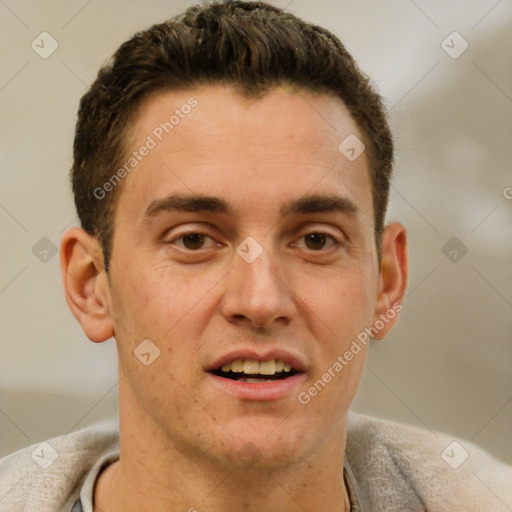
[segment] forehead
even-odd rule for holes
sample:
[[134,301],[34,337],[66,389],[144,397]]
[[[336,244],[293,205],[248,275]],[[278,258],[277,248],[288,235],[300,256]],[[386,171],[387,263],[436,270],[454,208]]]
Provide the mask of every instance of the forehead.
[[313,149],[317,146],[330,147],[332,154],[339,157],[337,140],[353,133],[362,139],[359,129],[342,100],[331,95],[294,90],[290,88],[281,87],[258,96],[243,95],[228,86],[210,86],[188,91],[161,91],[152,95],[140,105],[131,130],[135,140],[140,141],[150,133],[158,143],[172,134],[173,146],[178,149],[182,144],[210,153],[220,143],[237,145],[241,150],[240,142],[248,147],[261,143],[270,144],[268,151],[282,152],[290,145],[307,142],[305,149]]
[[227,87],[211,86],[187,91],[165,91],[152,95],[140,106],[131,129],[130,144],[133,158],[139,158],[136,167],[127,177],[120,202],[129,201],[133,210],[138,203],[148,204],[157,197],[176,192],[226,196],[255,208],[254,197],[259,194],[266,198],[272,194],[277,210],[281,205],[275,202],[281,198],[283,202],[308,193],[338,193],[350,196],[364,208],[371,208],[371,191],[366,153],[352,161],[340,150],[348,136],[362,141],[360,130],[341,100],[331,96],[282,88],[271,91],[257,98],[246,97]]

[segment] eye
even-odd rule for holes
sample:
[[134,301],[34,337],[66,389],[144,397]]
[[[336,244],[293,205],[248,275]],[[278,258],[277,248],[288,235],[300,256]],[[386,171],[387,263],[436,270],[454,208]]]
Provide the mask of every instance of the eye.
[[310,249],[314,250],[318,250],[323,249],[327,241],[327,236],[323,233],[310,233],[304,236],[306,246]]
[[191,233],[181,237],[184,246],[188,249],[192,250],[196,250],[202,248],[204,244],[205,240],[205,235],[198,233]]
[[311,232],[302,236],[300,240],[304,240],[304,244],[306,248],[315,251],[320,251],[324,249],[328,249],[335,246],[339,244],[335,237],[326,233],[320,232]]
[[216,244],[211,237],[202,233],[196,232],[192,232],[190,233],[184,234],[176,238],[170,242],[191,251],[197,251],[204,248],[208,244],[210,247]]

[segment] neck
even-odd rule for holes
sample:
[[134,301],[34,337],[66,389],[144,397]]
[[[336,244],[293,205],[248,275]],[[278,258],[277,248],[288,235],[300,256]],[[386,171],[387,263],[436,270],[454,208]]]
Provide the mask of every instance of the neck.
[[247,512],[263,512],[279,510],[283,512],[318,512],[327,510],[339,512],[349,512],[350,506],[343,478],[343,467],[346,431],[345,421],[308,459],[281,466],[266,467],[262,465],[246,467],[233,467],[179,449],[143,414],[135,419],[133,410],[120,412],[120,459],[102,473],[95,489],[95,512],[133,512],[143,510],[158,512],[183,511],[194,512],[205,510],[212,512],[227,512],[233,510],[243,510]]

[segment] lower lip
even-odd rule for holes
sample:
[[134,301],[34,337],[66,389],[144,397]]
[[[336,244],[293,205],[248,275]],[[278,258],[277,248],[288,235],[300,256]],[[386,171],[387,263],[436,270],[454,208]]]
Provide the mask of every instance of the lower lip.
[[211,379],[213,384],[220,388],[224,392],[232,396],[243,400],[258,401],[271,401],[281,399],[286,397],[292,393],[299,386],[305,375],[304,373],[298,373],[290,377],[272,382],[250,383],[237,381],[221,377],[211,373],[207,373]]

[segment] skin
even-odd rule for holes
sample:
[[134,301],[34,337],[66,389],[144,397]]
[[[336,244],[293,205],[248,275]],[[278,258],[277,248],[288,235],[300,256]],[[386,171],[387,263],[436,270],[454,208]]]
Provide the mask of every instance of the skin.
[[[107,276],[98,242],[77,227],[65,232],[60,250],[68,305],[91,340],[98,343],[115,336],[119,357],[120,459],[101,474],[95,493],[95,509],[112,512],[142,510],[291,511],[350,510],[342,475],[348,412],[359,386],[367,351],[366,346],[305,406],[298,401],[298,392],[307,391],[350,346],[354,338],[404,297],[408,270],[405,227],[396,223],[386,226],[380,266],[375,245],[371,188],[366,153],[351,163],[337,148],[350,133],[363,137],[342,101],[333,97],[278,88],[257,99],[248,99],[226,87],[211,87],[154,94],[141,105],[129,136],[134,149],[140,147],[155,128],[193,95],[199,104],[125,177],[116,209],[112,256]],[[253,401],[232,397],[213,384],[206,369],[230,350],[248,347],[260,351],[277,347],[291,352],[306,364],[299,386],[284,397],[269,401]],[[213,196],[225,200],[231,212],[165,210],[148,215],[148,207],[156,201],[176,194]],[[355,207],[350,210],[281,214],[289,202],[314,195],[340,197]],[[160,349],[160,356],[147,367],[132,353],[147,337]],[[235,250],[248,235],[256,239],[264,252],[249,264]],[[203,233],[204,246],[191,245],[186,233]],[[377,335],[382,338],[394,327],[398,314]]]

